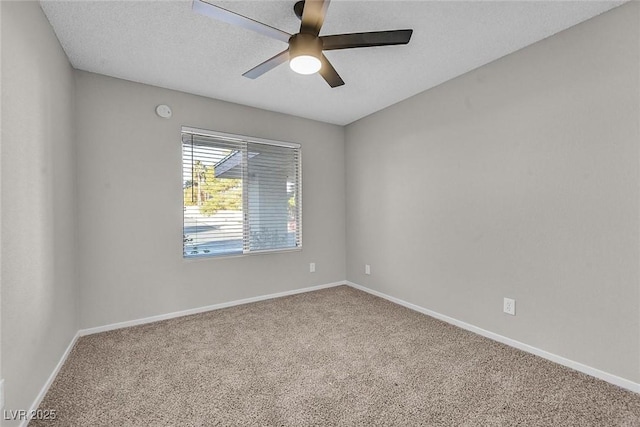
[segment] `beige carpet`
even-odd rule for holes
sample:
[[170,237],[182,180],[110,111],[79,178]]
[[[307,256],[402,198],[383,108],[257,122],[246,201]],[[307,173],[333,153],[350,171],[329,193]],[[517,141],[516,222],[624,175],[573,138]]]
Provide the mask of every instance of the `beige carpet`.
[[346,286],[334,288],[169,320],[80,338],[42,404],[41,409],[55,409],[59,418],[54,422],[32,421],[29,426],[194,426],[225,425],[292,426],[306,425],[545,426],[640,426],[640,396],[604,382],[490,340]]

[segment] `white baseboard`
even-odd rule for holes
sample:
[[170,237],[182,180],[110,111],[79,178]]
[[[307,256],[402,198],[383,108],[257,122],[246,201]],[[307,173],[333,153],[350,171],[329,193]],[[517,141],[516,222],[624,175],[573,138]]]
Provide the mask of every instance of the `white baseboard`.
[[345,281],[342,281],[309,287],[243,299],[190,309],[138,319],[110,324],[102,326],[79,330],[79,335],[83,336],[134,326],[195,314],[256,302],[266,300],[318,290],[347,284]]
[[483,329],[448,316],[433,311],[422,307],[368,288],[349,281],[345,282],[352,287],[382,298],[411,309],[488,338],[535,355],[583,373],[592,376],[636,393],[640,393],[640,384],[563,357],[515,340]]
[[[75,345],[80,335],[78,331],[74,336],[62,355],[59,361],[43,386],[32,404],[28,413],[31,414],[37,410],[49,389],[59,372],[62,367],[66,361],[71,351]],[[28,419],[21,422],[19,427],[27,427],[29,421]]]

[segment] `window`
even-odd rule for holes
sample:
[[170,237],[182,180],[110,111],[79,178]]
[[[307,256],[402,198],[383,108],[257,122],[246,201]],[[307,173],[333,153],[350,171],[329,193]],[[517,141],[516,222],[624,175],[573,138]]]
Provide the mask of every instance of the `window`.
[[272,141],[182,127],[183,186],[183,256],[187,258],[232,255],[296,249],[301,247],[301,160],[299,144]]

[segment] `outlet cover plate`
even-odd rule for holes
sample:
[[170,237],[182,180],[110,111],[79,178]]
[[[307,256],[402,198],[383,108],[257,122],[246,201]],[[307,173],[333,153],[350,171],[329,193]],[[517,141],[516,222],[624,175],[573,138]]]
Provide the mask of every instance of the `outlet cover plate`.
[[514,299],[508,298],[504,298],[503,307],[503,312],[512,315],[516,316],[515,315],[515,305],[516,303]]
[[309,264],[309,269],[311,273],[314,273],[316,269],[316,267],[315,262],[314,264],[313,262]]
[[365,273],[366,275],[370,275],[371,273],[370,269],[370,265],[366,264],[365,265]]

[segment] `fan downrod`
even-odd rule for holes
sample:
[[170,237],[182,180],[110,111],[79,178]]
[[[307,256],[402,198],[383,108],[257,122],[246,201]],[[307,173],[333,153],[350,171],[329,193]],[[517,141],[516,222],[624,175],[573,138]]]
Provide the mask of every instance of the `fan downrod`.
[[301,20],[302,18],[304,7],[305,0],[300,0],[295,3],[293,8],[294,10],[294,12],[298,19]]

